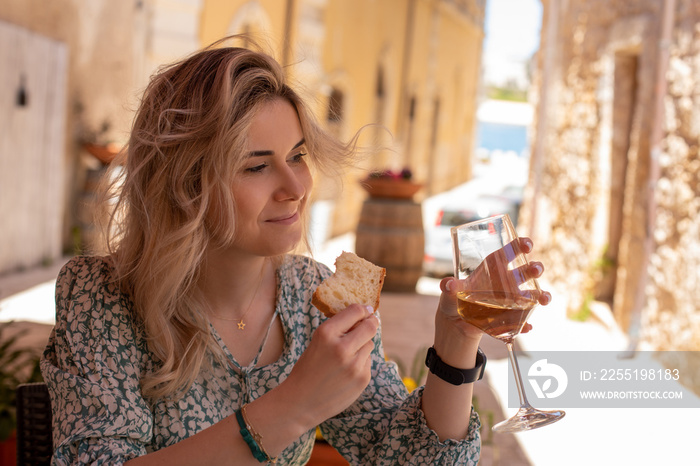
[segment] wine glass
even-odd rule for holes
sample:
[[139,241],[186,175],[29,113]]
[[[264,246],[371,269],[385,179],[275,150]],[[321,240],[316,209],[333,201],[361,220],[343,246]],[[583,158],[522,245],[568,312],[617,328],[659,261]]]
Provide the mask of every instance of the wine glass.
[[458,312],[463,320],[506,344],[519,395],[520,408],[514,416],[494,426],[493,432],[518,432],[542,427],[562,419],[566,413],[562,410],[544,411],[533,409],[526,397],[520,372],[513,348],[514,341],[537,304],[540,291],[537,280],[524,275],[528,262],[525,254],[521,251],[517,234],[508,215],[502,214],[451,228],[454,254],[455,276],[458,280]]

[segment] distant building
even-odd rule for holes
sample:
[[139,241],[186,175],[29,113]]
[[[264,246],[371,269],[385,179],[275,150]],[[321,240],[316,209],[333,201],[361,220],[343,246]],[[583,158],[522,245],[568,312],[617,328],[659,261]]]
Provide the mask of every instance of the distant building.
[[[244,31],[260,37],[276,58],[289,67],[290,76],[303,85],[317,104],[317,115],[324,125],[345,139],[368,123],[380,123],[389,131],[368,130],[364,141],[388,147],[367,163],[363,170],[410,167],[424,187],[421,196],[442,191],[469,180],[474,147],[476,98],[479,83],[485,0],[150,0],[128,1],[87,0],[6,0],[0,3],[0,28],[7,33],[0,47],[7,62],[0,63],[0,77],[15,98],[23,88],[30,98],[24,107],[8,102],[2,114],[17,125],[31,120],[33,125],[14,128],[19,136],[0,153],[0,161],[8,179],[23,179],[22,195],[36,201],[13,207],[9,200],[8,182],[0,183],[3,224],[15,227],[13,235],[0,233],[0,272],[32,266],[60,255],[62,249],[70,249],[79,232],[85,233],[89,221],[79,219],[90,178],[102,166],[82,149],[85,139],[123,143],[127,137],[131,119],[140,94],[153,70],[227,35]],[[331,207],[331,235],[354,229],[364,195],[357,183],[363,172],[349,174],[342,194],[319,179],[319,199]],[[18,153],[35,153],[32,164],[47,168],[51,160],[58,168],[45,170],[42,178],[34,175]],[[46,82],[51,90],[50,116],[38,105],[45,100],[36,85]],[[61,58],[53,69],[31,60],[31,56],[48,56]],[[43,39],[62,52],[38,54]],[[48,144],[39,149],[29,144],[38,138]],[[37,229],[36,237],[28,236],[23,229]],[[39,237],[50,238],[50,245],[45,247]],[[37,214],[26,215],[32,205]],[[36,135],[51,134],[50,140]]]
[[694,0],[570,0],[566,2],[543,0],[544,11],[535,87],[538,108],[534,127],[530,187],[535,199],[521,218],[521,225],[528,225],[548,265],[547,277],[569,297],[570,313],[579,312],[592,299],[609,302],[619,324],[635,339],[639,338],[657,349],[700,350],[700,156],[700,3]]

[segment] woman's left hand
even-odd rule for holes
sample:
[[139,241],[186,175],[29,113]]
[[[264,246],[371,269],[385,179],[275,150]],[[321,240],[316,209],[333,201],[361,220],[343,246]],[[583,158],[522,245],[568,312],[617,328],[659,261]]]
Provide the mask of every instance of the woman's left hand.
[[[457,299],[456,295],[458,282],[454,277],[449,277],[441,280],[440,287],[442,292],[439,305],[436,325],[440,320],[451,325],[466,337],[469,338],[480,339],[482,331],[462,320],[457,311]],[[537,279],[544,273],[544,267],[542,263],[537,261],[533,261],[528,263],[525,273],[525,279],[533,278]],[[519,239],[519,246],[523,253],[527,254],[532,251],[533,244],[530,238],[523,237]],[[548,305],[551,301],[551,293],[541,290],[537,298],[541,305]],[[528,333],[532,328],[531,324],[526,323],[520,333]]]

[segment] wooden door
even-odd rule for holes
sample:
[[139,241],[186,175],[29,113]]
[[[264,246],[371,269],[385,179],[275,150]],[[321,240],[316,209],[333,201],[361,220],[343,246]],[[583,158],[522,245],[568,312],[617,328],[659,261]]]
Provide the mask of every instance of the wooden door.
[[33,267],[59,258],[62,253],[62,229],[65,185],[65,125],[67,82],[67,49],[66,45],[11,24],[0,21],[0,273]]

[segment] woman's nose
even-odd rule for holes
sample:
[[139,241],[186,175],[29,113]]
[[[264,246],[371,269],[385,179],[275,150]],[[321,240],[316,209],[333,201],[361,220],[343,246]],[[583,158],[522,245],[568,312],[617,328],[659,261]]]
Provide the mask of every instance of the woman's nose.
[[306,186],[300,174],[288,167],[281,174],[279,187],[277,191],[277,200],[300,200],[306,195]]

